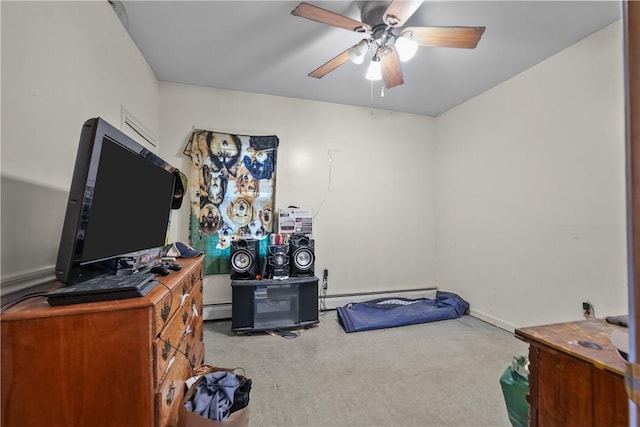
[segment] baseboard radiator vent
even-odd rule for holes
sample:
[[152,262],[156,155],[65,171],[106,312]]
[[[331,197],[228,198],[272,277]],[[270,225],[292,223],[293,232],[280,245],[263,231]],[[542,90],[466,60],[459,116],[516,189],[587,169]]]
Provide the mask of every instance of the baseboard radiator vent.
[[[319,306],[327,310],[333,310],[350,303],[361,302],[383,298],[400,297],[412,299],[424,298],[435,299],[437,290],[437,286],[429,288],[374,292],[328,295],[325,297],[319,296]],[[203,320],[217,320],[230,319],[232,315],[232,307],[231,303],[219,303],[215,304],[205,304],[203,308]]]
[[214,320],[231,319],[232,315],[232,305],[229,301],[228,303],[206,304],[203,307],[203,320]]
[[351,303],[363,302],[377,299],[395,297],[399,297],[411,299],[426,298],[431,299],[435,299],[437,290],[436,286],[422,289],[401,290],[378,292],[356,293],[351,294],[327,295],[324,299],[324,307],[328,310],[336,309]]

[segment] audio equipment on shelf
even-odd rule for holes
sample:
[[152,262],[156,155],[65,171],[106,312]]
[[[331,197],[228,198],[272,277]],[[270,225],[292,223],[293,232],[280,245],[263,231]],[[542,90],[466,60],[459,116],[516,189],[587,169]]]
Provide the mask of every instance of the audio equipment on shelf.
[[283,279],[289,276],[289,245],[268,245],[267,264],[267,278],[278,279]]
[[306,236],[300,235],[292,235],[289,241],[290,265],[290,271],[289,275],[292,277],[309,276],[314,276],[314,264],[315,260],[314,249],[314,240]]
[[230,256],[231,276],[231,280],[246,279],[255,279],[260,272],[259,261],[259,241],[256,239],[243,239],[231,242],[231,252]]

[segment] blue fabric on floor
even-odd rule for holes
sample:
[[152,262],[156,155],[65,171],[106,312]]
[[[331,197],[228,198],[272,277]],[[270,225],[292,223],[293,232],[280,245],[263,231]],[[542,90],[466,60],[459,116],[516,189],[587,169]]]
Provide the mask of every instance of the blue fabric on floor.
[[392,297],[373,300],[360,303],[352,303],[337,308],[338,320],[346,333],[387,328],[457,318],[469,312],[469,304],[458,295],[450,292],[437,291],[435,299],[422,298],[418,299],[410,299],[398,297]]

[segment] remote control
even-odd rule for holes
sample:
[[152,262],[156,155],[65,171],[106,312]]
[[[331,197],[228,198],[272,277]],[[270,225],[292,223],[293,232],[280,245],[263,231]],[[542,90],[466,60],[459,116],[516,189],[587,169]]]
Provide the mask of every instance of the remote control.
[[173,262],[167,262],[162,265],[164,266],[170,270],[177,271],[181,270],[182,266],[180,264]]
[[153,273],[158,274],[163,276],[167,276],[170,272],[168,268],[163,265],[159,265],[151,268],[150,272]]

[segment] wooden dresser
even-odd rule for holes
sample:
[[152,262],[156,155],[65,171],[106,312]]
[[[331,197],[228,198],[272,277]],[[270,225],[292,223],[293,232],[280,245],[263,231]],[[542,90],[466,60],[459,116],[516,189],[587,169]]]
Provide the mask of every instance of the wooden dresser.
[[[605,427],[628,426],[628,400],[624,380],[625,363],[610,342],[609,336],[613,330],[622,327],[609,324],[599,319],[593,319],[517,329],[514,335],[529,344],[530,374],[529,381],[530,427],[545,427],[550,426]],[[585,347],[578,342],[594,343],[602,349]]]
[[51,307],[43,297],[27,300],[6,311],[1,318],[1,420],[4,427],[54,426],[75,427],[115,426],[120,427],[160,427],[177,425],[178,410],[184,391],[184,380],[191,375],[192,367],[202,364],[204,354],[202,308],[202,258],[178,260],[183,269],[158,278],[160,283],[145,297]]

